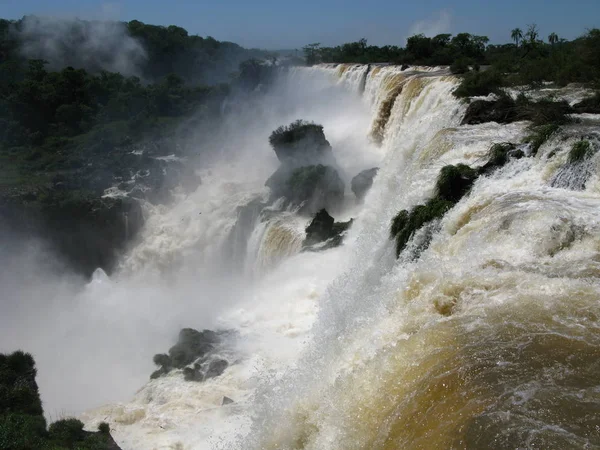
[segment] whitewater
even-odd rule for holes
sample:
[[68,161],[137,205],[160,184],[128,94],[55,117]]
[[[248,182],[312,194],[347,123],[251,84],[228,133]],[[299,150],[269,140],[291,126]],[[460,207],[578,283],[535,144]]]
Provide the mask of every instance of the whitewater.
[[[524,141],[529,123],[460,125],[468,105],[451,95],[459,80],[442,68],[353,65],[326,65],[283,71],[275,87],[250,107],[231,108],[230,131],[214,137],[221,156],[198,171],[203,183],[193,194],[178,193],[174,206],[146,206],[147,221],[141,236],[111,278],[99,270],[85,289],[74,292],[66,282],[29,293],[50,298],[41,312],[50,319],[32,336],[21,330],[13,330],[18,347],[30,345],[38,363],[41,398],[59,414],[76,412],[91,430],[104,420],[123,449],[297,449],[600,448],[600,202],[599,153],[575,168],[566,163],[572,144],[585,136],[597,149],[600,143],[600,116],[586,115],[563,127],[532,156],[528,145],[520,145],[528,157],[512,160],[498,170],[477,180],[470,192],[443,217],[416,233],[397,260],[389,229],[393,216],[431,198],[440,168],[450,164],[484,165],[493,143]],[[348,189],[337,221],[355,218],[342,246],[319,252],[301,252],[304,230],[310,220],[277,202],[252,214],[242,214],[245,206],[269,198],[264,182],[278,165],[267,139],[271,130],[300,118],[322,124]],[[178,371],[151,381],[152,355],[169,349],[182,327],[232,330],[231,336],[219,351],[231,364],[221,376],[200,383],[186,382]],[[373,167],[381,168],[363,202],[357,201],[348,188],[350,177]],[[574,102],[572,90],[553,90],[551,94]],[[224,396],[235,402],[222,406]],[[429,248],[419,250],[428,238]]]

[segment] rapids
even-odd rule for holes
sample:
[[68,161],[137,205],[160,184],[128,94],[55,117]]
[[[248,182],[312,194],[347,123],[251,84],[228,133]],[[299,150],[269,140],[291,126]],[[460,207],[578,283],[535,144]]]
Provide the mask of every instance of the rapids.
[[[566,165],[571,145],[584,136],[599,148],[600,118],[592,115],[564,128],[541,147],[535,156],[514,160],[492,174],[478,179],[469,194],[428,230],[432,235],[430,246],[418,256],[412,250],[424,236],[417,232],[398,260],[389,236],[390,221],[399,210],[413,207],[431,196],[439,169],[448,164],[483,165],[492,143],[523,141],[529,123],[459,126],[467,106],[451,95],[458,81],[441,68],[412,68],[402,72],[398,66],[328,65],[291,69],[249,115],[241,110],[231,123],[243,123],[244,129],[223,137],[227,160],[202,169],[202,186],[170,207],[148,207],[148,220],[139,244],[124,258],[120,272],[110,279],[101,274],[76,297],[85,313],[109,308],[124,317],[110,319],[107,334],[84,336],[76,351],[87,374],[94,369],[97,382],[114,384],[91,404],[62,405],[54,398],[56,408],[89,409],[80,415],[90,429],[102,420],[110,423],[114,438],[126,449],[299,449],[600,448],[600,151],[577,168]],[[341,247],[315,253],[299,251],[308,220],[275,204],[239,223],[241,207],[267,198],[263,183],[277,165],[266,139],[272,130],[299,117],[322,124],[346,182],[363,168],[381,167],[362,205],[347,191],[343,212],[336,220],[356,218]],[[202,383],[186,382],[176,373],[145,383],[152,370],[151,356],[172,345],[179,327],[232,329],[237,335],[228,345],[232,363],[222,376]],[[87,352],[92,345],[117,345],[108,334],[117,334],[123,342],[112,361],[105,353],[97,364]],[[42,396],[60,382],[57,373],[44,380],[45,358],[38,364]],[[131,358],[137,369],[126,371],[118,359]],[[95,314],[96,328],[108,322]],[[225,395],[236,403],[220,406]]]

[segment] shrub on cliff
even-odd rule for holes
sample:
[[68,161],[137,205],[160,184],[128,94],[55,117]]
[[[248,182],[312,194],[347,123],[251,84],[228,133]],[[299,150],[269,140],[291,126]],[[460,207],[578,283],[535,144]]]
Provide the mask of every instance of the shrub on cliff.
[[460,200],[470,189],[472,185],[479,175],[478,171],[463,164],[459,164],[455,166],[451,165],[443,167],[438,176],[435,189],[435,196],[423,204],[413,207],[410,211],[402,210],[392,220],[390,231],[391,238],[396,239],[396,256],[398,257],[416,231],[432,221],[440,218]]
[[478,175],[477,170],[473,169],[466,165],[461,164],[449,165],[442,168],[438,176],[436,184],[436,196],[441,199],[456,203],[468,192]]
[[63,445],[72,448],[74,444],[85,439],[86,435],[85,431],[83,429],[84,425],[80,420],[73,418],[63,419],[55,422],[50,425],[48,430],[49,438],[55,443]]
[[456,97],[463,98],[475,96],[484,96],[493,93],[498,93],[503,83],[502,76],[500,73],[492,69],[475,72],[477,71],[470,72],[464,75],[458,88],[453,93]]

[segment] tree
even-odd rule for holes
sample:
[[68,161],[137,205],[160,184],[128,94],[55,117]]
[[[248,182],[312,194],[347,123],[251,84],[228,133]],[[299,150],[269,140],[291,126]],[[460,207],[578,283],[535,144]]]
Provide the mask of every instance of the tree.
[[559,38],[557,34],[553,32],[548,36],[548,40],[551,45],[555,45],[559,40]]
[[313,43],[305,46],[303,50],[307,66],[311,66],[319,62],[320,43]]
[[523,33],[521,29],[520,28],[516,28],[511,31],[511,37],[515,42],[516,46],[518,47],[520,42],[523,38]]
[[537,25],[535,24],[530,24],[525,35],[527,39],[530,44],[535,44],[537,40],[539,35],[539,31]]

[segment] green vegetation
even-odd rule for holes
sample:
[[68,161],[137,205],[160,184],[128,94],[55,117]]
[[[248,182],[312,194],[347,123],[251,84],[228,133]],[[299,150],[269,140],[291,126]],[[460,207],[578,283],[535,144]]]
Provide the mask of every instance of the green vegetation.
[[47,431],[37,384],[35,380],[36,374],[35,362],[31,355],[20,351],[9,354],[0,354],[0,449],[21,450],[44,449],[60,450],[67,449],[94,450],[108,449],[112,439],[109,433],[109,426],[105,423],[101,424],[101,433],[92,433],[84,431],[82,422],[72,418],[60,420],[51,424]]
[[589,141],[585,140],[580,140],[573,145],[569,153],[568,159],[568,163],[572,164],[580,162],[585,160],[592,156],[595,152],[595,149],[591,146]]
[[[456,35],[442,34],[429,38],[421,34],[409,37],[405,47],[389,45],[381,47],[367,45],[365,39],[335,47],[322,47],[317,43],[304,47],[305,59],[308,65],[319,63],[382,63],[450,66],[452,73],[465,74],[462,84],[455,94],[460,97],[486,95],[504,86],[527,85],[538,86],[544,81],[553,82],[560,86],[575,82],[600,84],[600,29],[594,28],[572,41],[563,40],[555,33],[550,33],[546,42],[540,39],[540,34],[536,25],[530,25],[524,33],[519,27],[512,30],[510,35],[512,44],[489,45],[488,37],[461,33]],[[484,70],[479,71],[480,66],[492,66]],[[473,73],[469,72],[471,65]]]
[[503,82],[502,75],[495,70],[489,69],[488,70],[476,72],[470,72],[466,74],[458,88],[454,91],[454,95],[461,98],[475,96],[484,96],[493,93],[499,93]]
[[467,193],[478,176],[478,171],[463,164],[449,165],[442,168],[438,176],[435,189],[435,196],[422,205],[417,205],[411,211],[403,210],[398,213],[392,221],[390,232],[392,238],[396,240],[396,253],[398,257],[415,232],[428,223],[443,216],[450,209]]
[[560,129],[559,125],[551,123],[532,128],[532,133],[525,138],[524,142],[530,144],[532,152],[535,155],[541,146],[555,133]]
[[409,37],[405,48],[387,45],[382,47],[374,46],[368,46],[365,39],[335,47],[322,47],[317,42],[304,47],[306,63],[310,65],[317,63],[370,63],[385,62],[398,64],[449,65],[460,58],[468,64],[482,63],[485,59],[485,47],[488,41],[488,37],[472,35],[467,33],[460,33],[453,37],[449,34],[441,34],[431,38],[425,36],[421,34]]
[[303,140],[310,136],[311,134],[324,135],[323,126],[314,123],[301,120],[298,120],[286,126],[281,126],[272,132],[269,138],[269,142],[273,148],[280,146],[288,145]]
[[[112,177],[130,179],[127,169],[136,158],[131,158],[132,146],[150,142],[164,154],[181,152],[176,143],[177,136],[183,139],[220,117],[222,101],[232,88],[253,89],[257,84],[267,82],[272,71],[256,59],[269,56],[268,52],[244,49],[233,43],[220,42],[210,37],[190,36],[184,28],[147,25],[136,20],[128,23],[72,21],[61,23],[60,43],[52,54],[53,61],[27,58],[45,56],[43,49],[37,52],[25,51],[32,42],[38,43],[50,38],[38,18],[30,16],[17,21],[0,20],[0,193],[17,189],[30,191],[52,184],[55,176],[66,178],[68,187],[80,183],[78,188],[92,191],[97,195],[114,183]],[[112,56],[106,49],[90,50],[98,25],[120,31],[129,43],[135,43],[145,55],[133,61],[136,75],[108,72],[101,69]],[[230,80],[232,85],[218,84]],[[93,181],[102,178],[102,183]]]
[[[519,158],[524,156],[522,151],[516,150],[516,146],[511,143],[498,143],[491,146],[488,155],[488,161],[479,168],[475,169],[463,164],[451,165],[444,166],[438,175],[434,192],[434,196],[423,204],[413,207],[410,211],[402,210],[393,218],[390,228],[390,237],[396,241],[396,256],[398,257],[414,234],[424,226],[436,219],[440,219],[469,192],[472,186],[479,176],[487,174],[507,163],[510,157]],[[420,252],[429,246],[429,240],[425,243],[420,245]]]
[[473,169],[466,165],[462,164],[456,165],[449,165],[442,168],[437,178],[435,193],[436,197],[455,203],[459,201],[470,189],[473,183],[476,179],[478,175],[477,170]]
[[451,201],[436,197],[429,200],[423,205],[418,205],[410,211],[404,210],[400,211],[393,219],[391,229],[391,237],[396,239],[396,254],[398,257],[414,233],[424,225],[435,219],[441,218],[455,204]]

